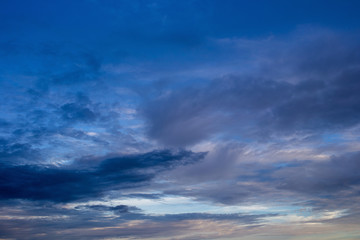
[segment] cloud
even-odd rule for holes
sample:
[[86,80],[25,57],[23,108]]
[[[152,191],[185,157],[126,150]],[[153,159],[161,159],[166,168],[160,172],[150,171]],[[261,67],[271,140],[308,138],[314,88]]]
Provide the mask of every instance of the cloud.
[[3,164],[0,167],[1,176],[0,181],[0,187],[1,191],[0,196],[3,199],[10,199],[15,198],[35,200],[47,200],[57,202],[62,202],[73,201],[79,199],[102,196],[107,190],[120,190],[124,188],[134,188],[148,183],[154,176],[167,169],[175,167],[179,165],[191,163],[200,159],[204,156],[204,153],[196,153],[185,151],[174,152],[169,150],[155,151],[143,154],[113,157],[104,160],[90,170],[80,169],[75,164],[76,168],[60,168],[32,165],[15,165],[15,166]]
[[[264,235],[264,230],[277,236],[278,231],[286,231],[287,236],[293,236],[298,234],[298,225],[291,230],[292,225],[275,223],[267,225],[266,219],[280,218],[284,215],[268,214],[215,214],[194,212],[194,213],[158,215],[146,215],[134,206],[120,205],[116,206],[100,205],[82,205],[72,208],[67,205],[32,202],[20,200],[2,202],[0,209],[0,237],[4,238],[27,239],[48,239],[54,238],[59,239],[72,239],[126,238],[157,239],[161,238],[182,239],[210,239],[224,237],[237,239],[241,237],[256,237]],[[313,230],[309,232],[313,234],[315,228],[321,234],[325,230],[353,232],[358,226],[350,226],[345,230],[340,227],[334,230],[334,221],[325,221],[313,228],[308,224],[302,225],[302,229]],[[345,219],[338,218],[337,222],[341,225]],[[352,223],[357,223],[358,218]]]
[[41,152],[39,149],[34,149],[30,144],[26,143],[17,143],[10,140],[12,139],[6,139],[0,138],[0,159],[3,165],[4,164],[24,163],[31,162],[38,162],[42,159]]
[[[262,57],[266,59],[257,61],[259,66],[252,71],[245,74],[227,75],[199,85],[170,89],[167,94],[163,94],[142,106],[141,112],[147,123],[148,135],[163,144],[177,146],[187,146],[218,135],[230,136],[235,135],[245,138],[264,139],[277,135],[290,135],[296,133],[310,133],[317,134],[327,130],[342,130],[360,123],[359,107],[360,73],[360,57],[354,53],[360,48],[359,44],[336,35],[328,42],[328,35],[310,35],[307,40],[294,40],[296,47],[272,42],[278,48],[284,47],[281,54],[269,52]],[[265,42],[261,48],[272,47],[271,42]],[[342,61],[338,61],[339,55]]]
[[204,220],[227,221],[235,221],[239,223],[252,224],[261,222],[261,219],[265,217],[270,217],[277,216],[277,214],[256,214],[228,213],[221,214],[209,213],[194,212],[188,213],[170,214],[156,215],[147,214],[143,213],[141,209],[133,206],[121,205],[114,206],[100,205],[80,205],[75,208],[81,210],[87,210],[101,212],[112,212],[120,217],[118,219],[139,220],[149,220],[157,222],[177,221],[198,220]]
[[[275,214],[243,214],[239,213],[227,214],[195,213],[152,215],[144,214],[140,209],[134,206],[122,205],[111,206],[98,204],[96,205],[79,205],[73,208],[65,207],[60,204],[44,204],[33,202],[14,200],[12,201],[2,202],[2,207],[0,207],[0,237],[7,238],[12,238],[31,239],[34,235],[39,239],[47,239],[51,238],[66,239],[77,237],[81,239],[95,239],[111,237],[131,237],[152,238],[158,236],[179,237],[183,235],[185,230],[192,230],[191,235],[198,234],[200,228],[205,230],[209,224],[213,227],[227,225],[232,226],[256,228],[262,224],[265,217],[275,216]],[[19,223],[23,228],[18,229]]]
[[[281,160],[281,153],[273,143],[265,151],[263,145],[260,152],[259,148],[251,149],[245,146],[230,144],[222,146],[213,147],[203,160],[189,166],[181,166],[157,178],[163,177],[172,183],[155,186],[166,194],[189,197],[197,201],[231,206],[253,204],[272,204],[281,202],[282,204],[306,206],[321,210],[351,209],[355,211],[356,207],[352,203],[357,201],[359,197],[360,181],[360,176],[358,172],[360,156],[359,152],[340,152],[336,155],[319,159],[308,157],[296,159],[297,154]],[[287,149],[283,145],[281,149]]]
[[121,205],[114,206],[98,205],[86,205],[84,206],[79,206],[75,208],[78,209],[83,209],[83,208],[92,210],[105,212],[108,211],[112,211],[117,214],[121,215],[124,214],[133,213],[137,214],[136,213],[142,210],[138,208],[133,206]]
[[315,162],[317,161],[303,162],[296,166],[280,169],[274,173],[278,186],[278,188],[314,195],[332,194],[336,197],[336,193],[340,191],[345,191],[354,186],[359,186],[360,182],[360,175],[357,170],[360,166],[360,152],[355,152],[333,157],[327,161]]
[[75,103],[68,103],[61,106],[61,109],[63,113],[63,115],[62,115],[65,120],[74,121],[76,120],[86,122],[90,122],[95,120],[97,118],[96,117],[95,113],[88,108],[87,107],[83,107]]

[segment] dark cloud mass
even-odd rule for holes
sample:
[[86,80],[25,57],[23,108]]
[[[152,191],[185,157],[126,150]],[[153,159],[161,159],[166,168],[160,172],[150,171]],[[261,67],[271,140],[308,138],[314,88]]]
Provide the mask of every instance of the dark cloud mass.
[[85,198],[101,196],[105,192],[111,190],[120,190],[123,188],[134,188],[146,184],[157,174],[164,170],[178,165],[191,163],[200,159],[205,155],[202,153],[194,153],[186,151],[174,152],[165,150],[152,152],[140,155],[122,156],[103,160],[93,171],[73,169],[70,167],[51,167],[32,165],[8,165],[2,164],[0,169],[1,173],[0,182],[0,197],[4,199],[16,198],[34,200],[48,200],[58,202],[65,202]]

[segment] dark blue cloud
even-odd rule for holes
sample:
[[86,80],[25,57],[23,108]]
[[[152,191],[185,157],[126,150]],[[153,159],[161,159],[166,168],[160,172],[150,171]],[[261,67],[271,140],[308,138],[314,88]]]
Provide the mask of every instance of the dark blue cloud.
[[41,151],[38,149],[32,147],[31,144],[25,143],[17,143],[10,140],[0,138],[0,159],[2,164],[13,164],[31,162],[35,163],[41,161]]
[[96,114],[88,108],[87,107],[83,107],[75,103],[68,103],[61,106],[61,109],[63,113],[62,115],[65,120],[75,121],[77,120],[86,122],[90,122],[95,120],[96,118]]
[[162,194],[147,194],[138,193],[134,194],[128,194],[123,196],[125,197],[135,198],[148,199],[161,199],[161,197],[165,196]]
[[87,205],[83,206],[79,206],[75,208],[78,209],[87,209],[99,211],[104,211],[102,212],[108,211],[112,211],[117,214],[121,215],[131,213],[135,213],[141,211],[141,209],[137,208],[138,207],[123,205],[119,205],[111,207],[104,205]]
[[0,170],[1,172],[0,185],[1,192],[0,197],[3,199],[9,199],[16,198],[34,200],[46,200],[58,202],[66,202],[85,198],[98,197],[109,190],[120,190],[124,188],[133,188],[141,186],[148,183],[156,175],[165,170],[179,165],[191,163],[200,159],[205,155],[202,153],[194,153],[186,151],[172,152],[167,150],[135,155],[117,157],[103,160],[100,164],[91,170],[64,168],[59,168],[34,165],[10,165],[2,164]]

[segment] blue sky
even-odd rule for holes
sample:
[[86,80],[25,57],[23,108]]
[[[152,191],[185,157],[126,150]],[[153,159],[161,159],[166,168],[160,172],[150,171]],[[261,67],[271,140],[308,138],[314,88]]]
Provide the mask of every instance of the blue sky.
[[3,0],[0,6],[0,239],[235,239],[256,240],[287,239],[302,240],[359,239],[360,210],[358,206],[360,187],[360,18],[358,1],[219,1],[215,0],[161,1],[102,1],[98,0],[60,1],[39,1]]

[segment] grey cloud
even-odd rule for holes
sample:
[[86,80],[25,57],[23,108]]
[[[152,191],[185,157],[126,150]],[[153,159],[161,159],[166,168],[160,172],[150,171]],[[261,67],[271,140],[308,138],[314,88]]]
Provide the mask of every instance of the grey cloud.
[[137,193],[133,193],[135,194],[131,194],[123,195],[123,197],[129,198],[127,197],[133,198],[150,199],[161,199],[161,197],[165,196],[162,194],[149,194]]
[[200,213],[196,212],[188,213],[173,214],[155,215],[148,215],[142,212],[142,210],[138,208],[133,206],[121,205],[116,206],[96,205],[80,205],[75,209],[82,210],[86,209],[103,212],[111,211],[119,215],[121,218],[135,220],[137,219],[142,220],[147,220],[163,222],[166,221],[175,221],[198,220],[207,220],[230,221],[235,221],[241,223],[251,224],[255,223],[259,223],[263,217],[275,216],[278,214],[256,214],[258,215],[236,213],[226,214]]
[[[0,237],[6,238],[33,239],[35,235],[37,239],[93,239],[117,237],[144,238],[152,238],[158,236],[167,237],[174,237],[181,236],[184,230],[192,230],[192,224],[198,221],[234,225],[251,225],[251,227],[258,227],[262,222],[264,217],[277,216],[274,214],[243,214],[239,213],[227,214],[193,213],[159,215],[155,216],[142,213],[137,207],[124,205],[115,206],[97,205],[81,205],[73,209],[65,208],[60,205],[44,204],[22,201],[24,202],[8,202],[0,208],[1,215],[9,217],[0,219]],[[131,225],[127,225],[129,220],[141,220]],[[117,215],[109,218],[107,215],[109,211],[113,212]],[[22,226],[21,230],[17,228],[20,224]]]
[[360,152],[356,152],[332,157],[330,160],[321,162],[305,162],[298,166],[290,167],[281,169],[275,172],[274,176],[280,189],[285,189],[313,195],[332,194],[348,189],[353,186],[356,186],[360,184],[360,175],[358,171],[360,167]]
[[[164,144],[179,146],[190,145],[213,136],[218,133],[228,135],[234,134],[257,139],[265,139],[276,134],[291,134],[297,132],[317,134],[325,130],[339,130],[354,126],[359,123],[360,115],[360,98],[358,93],[360,89],[360,72],[359,68],[360,60],[356,53],[359,48],[358,44],[334,48],[330,45],[325,44],[324,49],[314,50],[320,59],[313,64],[311,68],[324,67],[331,68],[331,75],[322,71],[315,75],[305,73],[307,68],[302,67],[289,56],[274,56],[276,62],[277,57],[287,58],[290,63],[283,60],[279,63],[271,65],[276,69],[286,69],[290,71],[283,73],[277,73],[276,70],[267,72],[262,71],[249,73],[245,75],[234,75],[226,76],[198,86],[174,89],[168,94],[146,103],[142,106],[141,111],[147,123],[149,136]],[[334,64],[339,67],[334,71],[332,64],[328,65],[320,60],[325,58],[329,56],[328,62],[334,59]],[[336,58],[339,50],[346,60],[338,64]],[[312,52],[306,48],[302,61],[306,62]],[[319,44],[326,39],[314,39],[314,45]],[[337,44],[346,43],[340,39]],[[298,77],[296,81],[291,80],[294,76]],[[299,66],[299,70],[292,65]],[[328,50],[331,54],[326,54]],[[351,55],[348,60],[347,55]]]
[[[265,203],[284,202],[289,205],[298,202],[321,210],[326,209],[332,210],[338,209],[340,204],[343,208],[355,209],[353,204],[360,196],[360,176],[358,172],[360,160],[359,152],[343,152],[327,159],[312,159],[306,160],[286,159],[286,161],[273,161],[274,159],[252,162],[250,155],[240,148],[236,150],[236,146],[229,144],[229,146],[222,147],[209,152],[205,158],[190,167],[184,166],[178,168],[161,176],[163,178],[170,180],[173,184],[156,186],[166,194],[185,196],[201,201],[217,203],[228,205],[236,205],[242,203]],[[268,154],[264,155],[256,158],[269,156],[276,159],[277,154]],[[289,198],[294,202],[286,203]]]

